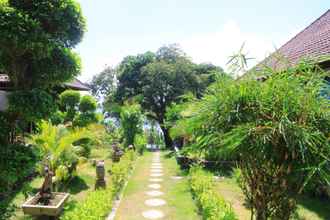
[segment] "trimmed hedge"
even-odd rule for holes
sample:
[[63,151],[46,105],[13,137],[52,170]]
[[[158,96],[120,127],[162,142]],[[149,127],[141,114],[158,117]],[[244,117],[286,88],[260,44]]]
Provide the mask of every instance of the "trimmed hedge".
[[192,167],[189,172],[190,180],[190,186],[194,197],[200,209],[203,219],[208,220],[237,220],[236,216],[230,205],[231,204],[226,203],[224,199],[220,194],[215,191],[214,186],[215,182],[211,173],[205,171],[200,167]]
[[68,209],[61,218],[61,220],[82,220],[80,219],[89,220],[95,220],[104,219],[109,213],[112,208],[113,203],[114,199],[119,192],[122,188],[129,175],[129,171],[132,169],[135,158],[135,153],[132,151],[127,151],[123,156],[119,162],[114,164],[111,169],[111,181],[109,185],[105,189],[99,190],[94,191],[89,194],[84,202],[79,203],[74,207],[68,207]]

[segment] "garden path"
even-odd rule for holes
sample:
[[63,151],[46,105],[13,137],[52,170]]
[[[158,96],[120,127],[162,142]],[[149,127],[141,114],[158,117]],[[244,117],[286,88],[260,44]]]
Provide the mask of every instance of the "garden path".
[[115,220],[142,220],[147,219],[176,219],[195,220],[200,219],[197,213],[197,209],[191,197],[188,183],[186,178],[173,178],[173,177],[181,174],[176,162],[173,158],[168,158],[164,152],[149,152],[138,159],[136,167],[132,175],[124,192],[123,198],[120,204],[116,214]]

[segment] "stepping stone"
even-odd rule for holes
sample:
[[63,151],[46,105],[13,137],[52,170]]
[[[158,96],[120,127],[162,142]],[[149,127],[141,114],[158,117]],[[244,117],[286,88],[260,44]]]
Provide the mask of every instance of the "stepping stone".
[[150,176],[153,177],[159,177],[164,175],[161,173],[151,173]]
[[151,164],[151,167],[160,167],[161,169],[162,165],[163,164]]
[[150,165],[152,166],[162,166],[162,164],[161,163],[157,163],[155,162]]
[[154,198],[156,199],[149,199],[145,201],[145,204],[148,206],[154,206],[154,207],[158,206],[162,206],[166,204],[166,201],[162,199]]
[[151,172],[159,172],[157,173],[163,172],[161,168],[153,168],[152,167]]
[[164,217],[164,213],[162,211],[156,210],[147,210],[149,211],[144,211],[142,214],[143,217],[147,219],[160,219]]
[[160,196],[164,194],[163,192],[156,190],[152,190],[154,191],[149,191],[145,193],[149,196],[154,196],[155,197]]
[[160,178],[150,178],[149,181],[152,182],[161,182],[164,180]]
[[172,176],[171,178],[174,180],[180,180],[184,178],[181,176]]
[[154,189],[160,189],[161,187],[161,185],[159,184],[149,184],[148,187]]

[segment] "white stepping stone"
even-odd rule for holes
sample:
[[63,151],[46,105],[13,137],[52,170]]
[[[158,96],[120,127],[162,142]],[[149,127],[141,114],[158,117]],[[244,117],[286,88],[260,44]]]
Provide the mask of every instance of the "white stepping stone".
[[149,181],[152,182],[161,182],[164,180],[160,178],[150,178]]
[[152,190],[154,191],[149,191],[145,193],[149,196],[157,197],[158,196],[162,196],[164,193],[160,191],[156,190]]
[[156,210],[147,210],[149,211],[144,211],[142,214],[143,217],[147,219],[160,219],[164,217],[164,213],[162,211]]
[[156,199],[149,199],[145,201],[145,203],[147,206],[151,206],[155,207],[158,206],[162,206],[166,204],[166,201],[162,199],[154,198]]
[[171,178],[174,180],[180,180],[184,178],[181,176],[172,176]]
[[162,166],[162,164],[160,163],[152,163],[151,166]]
[[148,187],[154,189],[160,189],[161,187],[161,185],[159,184],[154,183],[156,184],[149,184]]
[[160,168],[153,168],[152,167],[151,172],[158,172],[159,173],[164,171]]
[[161,173],[151,173],[150,176],[153,177],[160,177],[164,175]]

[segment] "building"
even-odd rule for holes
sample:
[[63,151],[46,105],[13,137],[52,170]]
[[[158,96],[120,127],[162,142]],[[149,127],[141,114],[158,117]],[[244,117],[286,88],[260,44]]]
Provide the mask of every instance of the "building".
[[[7,96],[10,91],[12,91],[12,84],[11,84],[9,76],[5,74],[0,74],[0,111],[4,111],[8,107],[8,103]],[[79,80],[75,78],[75,79],[69,82],[63,84],[59,86],[62,87],[63,90],[68,89],[70,89],[80,91],[89,91],[90,89],[87,85],[83,83]]]
[[280,71],[286,67],[293,66],[303,59],[307,59],[311,60],[316,63],[325,70],[330,70],[330,8],[320,17],[300,32],[268,57],[261,62],[253,68],[254,71],[248,71],[246,75],[248,76],[251,72],[257,72],[261,69],[267,67],[271,67],[272,69]]

